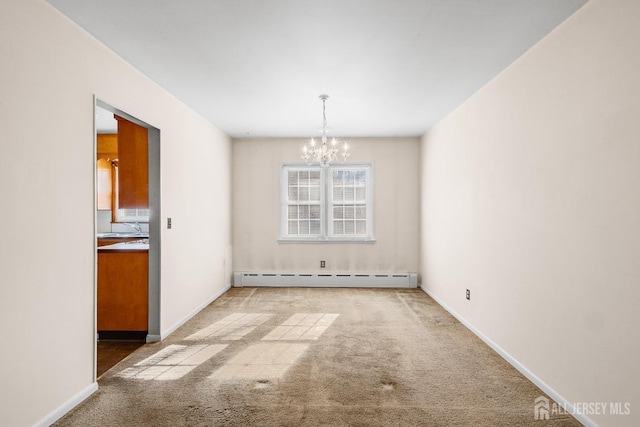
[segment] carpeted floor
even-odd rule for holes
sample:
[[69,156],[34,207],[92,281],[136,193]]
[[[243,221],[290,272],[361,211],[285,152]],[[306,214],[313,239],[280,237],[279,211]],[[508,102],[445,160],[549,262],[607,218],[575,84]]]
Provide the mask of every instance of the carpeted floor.
[[99,382],[99,390],[56,424],[60,426],[479,426],[580,426],[570,415],[552,414],[548,422],[534,419],[534,400],[543,393],[424,293],[420,290],[274,288],[233,288],[162,342],[143,346],[104,375]]

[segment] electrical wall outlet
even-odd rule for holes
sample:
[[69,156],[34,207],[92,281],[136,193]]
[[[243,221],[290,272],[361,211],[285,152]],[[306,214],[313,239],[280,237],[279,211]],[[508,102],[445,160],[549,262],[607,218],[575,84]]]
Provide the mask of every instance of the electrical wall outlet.
[[326,264],[324,260],[321,260],[320,263],[320,268],[325,268],[326,266]]
[[172,227],[172,220],[169,216],[167,219],[167,229],[171,229]]
[[466,289],[466,299],[469,300],[470,300],[470,290],[468,289]]

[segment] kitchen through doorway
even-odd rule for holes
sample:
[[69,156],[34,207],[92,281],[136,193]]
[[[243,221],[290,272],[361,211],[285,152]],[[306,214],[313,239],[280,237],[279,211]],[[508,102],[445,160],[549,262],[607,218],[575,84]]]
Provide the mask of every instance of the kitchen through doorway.
[[160,341],[160,130],[138,118],[95,97],[94,148],[95,198],[94,220],[96,237],[94,254],[96,267],[94,289],[95,337],[91,340],[94,350],[95,380],[114,365],[144,343]]

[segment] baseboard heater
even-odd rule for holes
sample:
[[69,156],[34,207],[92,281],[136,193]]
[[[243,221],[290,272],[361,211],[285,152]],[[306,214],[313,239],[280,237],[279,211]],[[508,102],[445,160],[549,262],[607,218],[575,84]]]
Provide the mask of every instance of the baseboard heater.
[[248,272],[234,272],[234,287],[329,287],[385,288],[417,288],[417,273],[398,273],[394,274],[378,273],[270,273]]

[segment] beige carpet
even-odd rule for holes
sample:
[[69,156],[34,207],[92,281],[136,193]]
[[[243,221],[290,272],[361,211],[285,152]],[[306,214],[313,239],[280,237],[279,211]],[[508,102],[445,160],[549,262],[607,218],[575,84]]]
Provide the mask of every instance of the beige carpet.
[[100,378],[97,392],[56,424],[60,426],[472,426],[580,426],[570,415],[551,414],[549,422],[534,419],[534,401],[542,392],[420,290],[233,288],[161,343],[145,345]]

